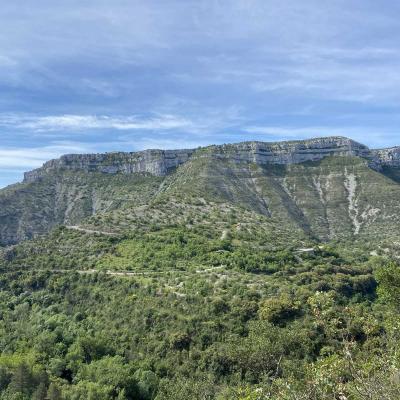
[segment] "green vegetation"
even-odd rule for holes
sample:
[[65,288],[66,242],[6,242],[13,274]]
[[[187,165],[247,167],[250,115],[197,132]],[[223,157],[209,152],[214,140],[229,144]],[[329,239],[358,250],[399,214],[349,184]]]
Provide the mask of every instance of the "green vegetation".
[[[15,232],[34,232],[33,226],[45,217],[51,224],[43,223],[41,234],[54,227],[49,233],[0,250],[0,399],[127,400],[185,400],[189,399],[242,400],[395,400],[400,398],[400,366],[399,349],[400,269],[398,262],[398,175],[385,169],[384,174],[371,170],[362,158],[328,158],[318,162],[266,168],[250,164],[240,164],[198,156],[164,178],[63,172],[62,176],[51,175],[39,182],[10,188],[0,196],[4,208],[1,230],[6,233],[8,224],[18,221]],[[22,206],[37,210],[31,215]]]
[[[369,255],[368,249],[356,244],[315,245],[313,252],[277,244],[266,246],[263,236],[250,238],[237,230],[223,235],[213,226],[199,224],[195,227],[168,227],[117,237],[60,228],[47,237],[24,243],[5,252],[1,266],[0,297],[0,392],[3,399],[175,399],[331,399],[342,395],[349,399],[397,399],[399,387],[396,382],[399,361],[393,349],[398,345],[396,313],[399,307],[398,282],[400,278],[400,267],[386,255]],[[224,227],[232,221],[230,213],[220,221]]]

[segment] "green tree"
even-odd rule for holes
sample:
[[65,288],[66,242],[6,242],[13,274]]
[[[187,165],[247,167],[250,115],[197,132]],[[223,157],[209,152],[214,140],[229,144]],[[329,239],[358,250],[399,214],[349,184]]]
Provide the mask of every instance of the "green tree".
[[40,382],[36,389],[33,393],[32,396],[32,400],[46,400],[47,394],[47,387],[45,383],[46,382]]
[[60,389],[56,383],[52,382],[49,387],[48,391],[47,392],[47,399],[50,400],[62,400],[62,396],[61,391]]
[[18,365],[16,369],[13,374],[11,381],[9,385],[9,390],[15,393],[19,393],[23,395],[28,395],[31,393],[34,383],[32,374],[27,364],[23,363]]
[[9,371],[5,368],[4,367],[0,367],[0,392],[4,390],[8,387],[9,384],[11,379],[11,375]]
[[379,285],[377,291],[381,299],[397,309],[400,309],[400,266],[393,262],[392,262],[387,265],[378,268],[375,274],[376,279]]
[[150,371],[144,371],[139,369],[135,372],[134,376],[137,381],[139,395],[142,400],[149,400],[153,399],[157,390],[158,386],[158,377],[154,372]]
[[127,396],[128,395],[135,393],[137,389],[135,380],[131,368],[124,360],[121,356],[106,356],[99,360],[93,362],[87,365],[83,365],[81,369],[77,375],[77,379],[83,381],[96,383],[102,386],[109,388],[115,393],[119,393],[124,390]]
[[296,303],[286,295],[283,295],[277,298],[271,298],[265,301],[260,308],[259,313],[260,319],[265,320],[271,323],[279,325],[284,325],[288,321],[296,316],[299,312],[299,305]]

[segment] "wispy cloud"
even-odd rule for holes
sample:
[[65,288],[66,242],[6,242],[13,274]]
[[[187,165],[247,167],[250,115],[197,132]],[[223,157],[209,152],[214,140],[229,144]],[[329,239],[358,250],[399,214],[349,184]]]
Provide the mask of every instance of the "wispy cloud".
[[48,160],[57,158],[64,154],[71,153],[90,153],[96,151],[96,147],[86,143],[74,142],[55,142],[52,144],[43,146],[31,147],[4,147],[0,148],[0,188],[5,186],[22,180],[24,172],[41,166]]
[[96,150],[95,146],[77,142],[76,143],[72,142],[57,142],[50,145],[41,147],[28,147],[0,148],[0,168],[7,170],[25,170],[41,166],[45,162],[51,159],[57,158],[66,153],[83,153],[92,152]]
[[[0,171],[9,171],[20,162],[30,168],[65,152],[131,150],[148,147],[174,148],[243,140],[277,140],[332,135],[345,135],[372,146],[398,145],[400,89],[399,2],[394,0],[385,0],[385,7],[373,0],[294,1],[290,0],[215,0],[95,1],[63,1],[39,0],[32,6],[5,2],[0,9],[0,147]],[[66,142],[75,140],[76,149],[67,149]]]
[[35,131],[78,130],[104,129],[123,130],[165,130],[183,128],[191,126],[191,121],[184,118],[171,115],[162,115],[152,118],[141,118],[133,116],[117,117],[89,115],[64,115],[36,116],[4,115],[0,117],[0,126],[4,126],[19,129],[30,129]]
[[17,64],[17,62],[13,59],[7,56],[1,55],[0,56],[0,68],[3,67],[15,67]]
[[385,129],[368,126],[307,126],[303,127],[283,126],[268,126],[250,126],[243,128],[247,133],[254,137],[261,137],[264,141],[275,140],[282,140],[305,139],[313,137],[318,137],[339,136],[348,137],[374,148],[387,147],[395,145],[399,145],[398,136],[399,134],[397,129]]

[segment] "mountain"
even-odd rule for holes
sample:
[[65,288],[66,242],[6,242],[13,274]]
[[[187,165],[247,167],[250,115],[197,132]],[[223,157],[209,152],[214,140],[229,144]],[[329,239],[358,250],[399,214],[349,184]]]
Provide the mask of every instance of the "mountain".
[[[47,162],[40,168],[26,173],[23,183],[10,186],[0,191],[0,244],[9,245],[47,233],[56,226],[88,224],[87,218],[94,218],[107,230],[130,229],[114,222],[112,227],[103,222],[120,214],[135,215],[138,208],[142,212],[160,201],[172,205],[180,203],[180,211],[196,199],[224,206],[237,207],[265,217],[277,222],[279,226],[318,240],[329,240],[352,236],[397,235],[399,230],[400,148],[374,150],[345,137],[329,137],[306,140],[274,143],[254,142],[212,146],[188,150],[147,150],[142,152],[69,155]],[[172,211],[167,218],[177,218]]]
[[398,260],[400,248],[400,148],[372,150],[347,138],[336,137],[277,143],[249,142],[176,151],[149,150],[135,153],[115,153],[64,156],[26,174],[23,182],[0,190],[0,399],[125,400],[253,400],[312,399],[396,400],[400,398],[398,347],[398,313],[400,309],[400,270]]

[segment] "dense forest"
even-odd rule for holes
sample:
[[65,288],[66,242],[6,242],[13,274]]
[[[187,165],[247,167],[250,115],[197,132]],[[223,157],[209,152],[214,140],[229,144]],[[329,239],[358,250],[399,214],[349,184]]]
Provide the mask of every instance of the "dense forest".
[[[58,227],[48,236],[3,251],[0,280],[1,333],[0,382],[1,399],[136,399],[141,400],[184,399],[396,399],[400,397],[399,343],[400,269],[390,255],[393,249],[387,248],[372,252],[362,242],[317,244],[310,248],[296,248],[291,245],[271,247],[262,236],[250,238],[243,232],[219,236],[209,227],[155,226],[145,233],[116,237]],[[237,223],[231,214],[227,223]]]

